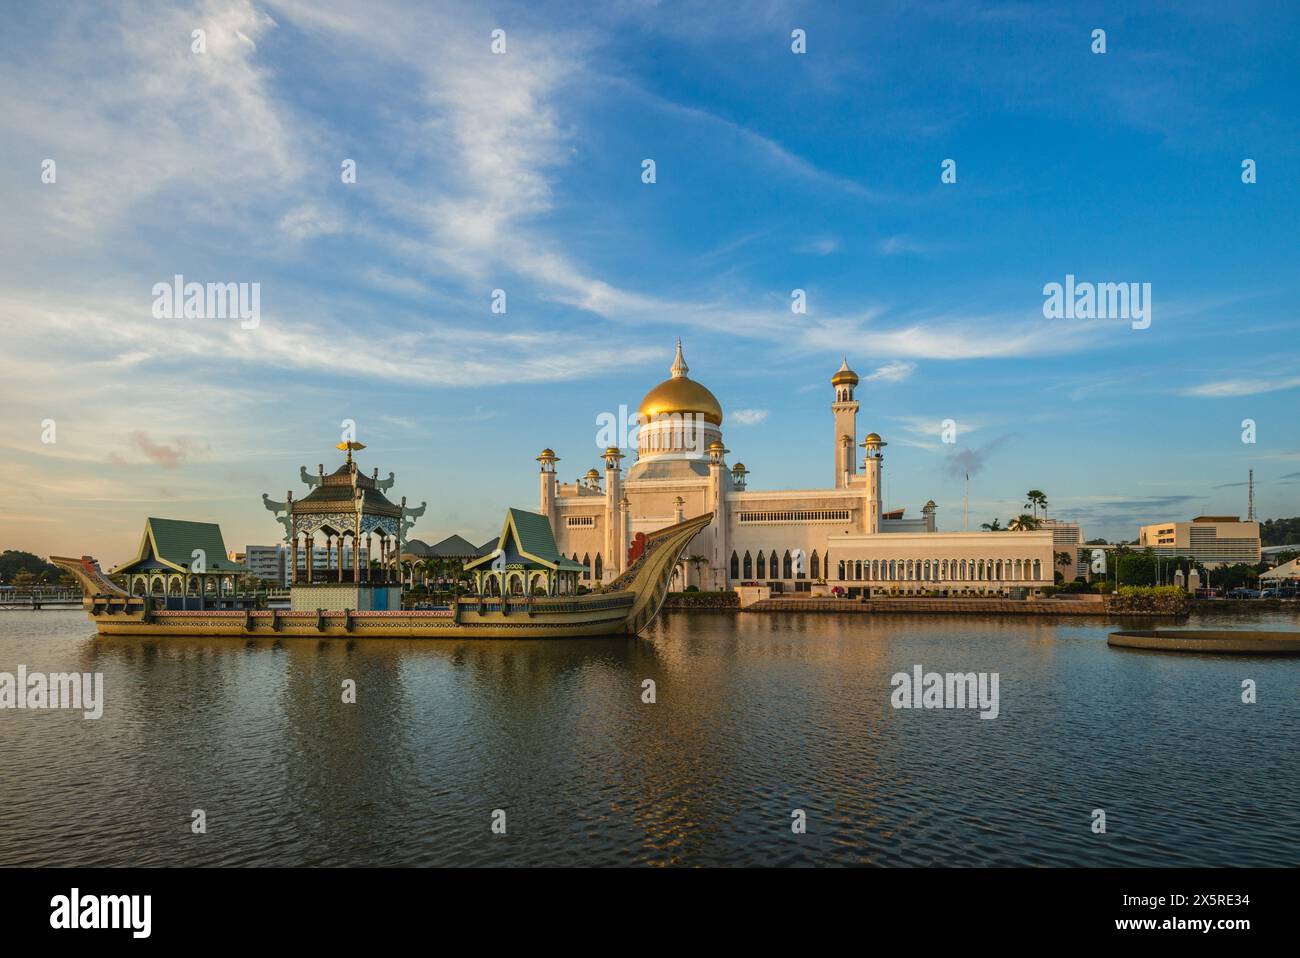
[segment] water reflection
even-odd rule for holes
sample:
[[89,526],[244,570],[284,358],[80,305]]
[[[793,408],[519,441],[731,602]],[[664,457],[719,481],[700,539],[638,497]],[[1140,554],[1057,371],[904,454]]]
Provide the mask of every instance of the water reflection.
[[[1291,751],[1300,724],[1295,660],[1168,656],[1108,649],[1105,625],[1038,618],[667,614],[641,638],[558,642],[91,638],[78,612],[9,613],[0,616],[0,670],[104,672],[107,706],[98,723],[67,713],[0,712],[0,746],[13,773],[0,778],[0,864],[793,864],[1294,865],[1300,824]],[[934,671],[998,671],[1001,716],[985,722],[973,711],[896,711],[889,707],[890,675],[919,665]],[[1240,704],[1240,681],[1249,676],[1260,685],[1259,705]],[[508,835],[492,836],[489,816],[495,807],[507,810]],[[1108,835],[1090,833],[1090,812],[1107,809]],[[791,810],[807,812],[808,834],[791,833]],[[191,811],[207,812],[208,834],[191,833]],[[1293,616],[1273,615],[1266,627],[1298,628]],[[342,702],[344,680],[356,681],[356,704]],[[657,702],[641,702],[645,679],[655,680]]]

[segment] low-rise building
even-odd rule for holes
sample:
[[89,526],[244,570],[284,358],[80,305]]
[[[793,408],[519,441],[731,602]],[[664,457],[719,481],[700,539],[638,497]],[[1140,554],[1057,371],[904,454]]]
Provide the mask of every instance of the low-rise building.
[[1063,578],[1067,581],[1086,576],[1088,563],[1080,551],[1084,541],[1083,534],[1080,524],[1076,522],[1044,518],[1039,521],[1039,530],[1053,532],[1053,543],[1058,559],[1063,555],[1069,557],[1064,561],[1056,561],[1053,567],[1062,573]]
[[1152,548],[1157,555],[1191,557],[1209,568],[1240,563],[1257,564],[1261,559],[1260,523],[1252,521],[1242,522],[1239,516],[1199,516],[1189,521],[1176,521],[1141,526],[1139,533],[1137,548]]

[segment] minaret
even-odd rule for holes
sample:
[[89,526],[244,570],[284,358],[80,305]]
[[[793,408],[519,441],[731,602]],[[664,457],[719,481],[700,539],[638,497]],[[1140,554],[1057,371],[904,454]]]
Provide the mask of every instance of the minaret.
[[860,532],[872,534],[880,532],[882,512],[881,491],[881,471],[883,464],[882,448],[887,445],[877,433],[871,432],[860,445],[866,450],[863,467],[866,478]]
[[713,555],[708,557],[716,589],[726,589],[729,566],[729,547],[727,537],[728,518],[726,512],[727,470],[724,457],[728,451],[720,440],[714,440],[709,447],[709,484],[708,509],[713,513],[709,528],[712,534]]
[[536,459],[540,464],[539,478],[540,482],[540,489],[539,512],[548,518],[554,534],[556,527],[556,501],[557,491],[556,487],[557,477],[555,464],[560,460],[553,450],[545,447]]
[[856,474],[856,455],[853,448],[856,438],[856,416],[860,405],[854,398],[854,389],[859,382],[857,374],[848,367],[846,354],[841,367],[833,376],[832,382],[835,392],[835,400],[832,405],[835,423],[835,488],[846,488],[850,483],[850,478]]
[[623,493],[621,485],[621,461],[624,457],[618,447],[611,446],[604,451],[606,484],[605,493],[605,567],[611,578],[623,572],[627,563],[627,543],[624,537],[625,524],[622,514]]

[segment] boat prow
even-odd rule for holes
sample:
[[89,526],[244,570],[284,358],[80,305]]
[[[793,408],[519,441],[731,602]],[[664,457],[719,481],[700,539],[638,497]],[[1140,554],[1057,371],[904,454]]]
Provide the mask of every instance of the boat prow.
[[599,591],[583,595],[535,596],[461,596],[445,610],[328,610],[300,611],[236,609],[158,609],[156,599],[129,594],[105,575],[92,557],[50,557],[50,562],[74,576],[82,587],[85,607],[101,635],[324,637],[444,638],[559,638],[639,634],[655,617],[664,603],[675,567],[691,539],[712,520],[711,512],[646,535],[642,552],[622,575]]

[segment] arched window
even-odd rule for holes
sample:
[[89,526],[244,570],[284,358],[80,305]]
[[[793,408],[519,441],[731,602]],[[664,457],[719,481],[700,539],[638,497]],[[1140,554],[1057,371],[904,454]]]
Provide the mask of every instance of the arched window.
[[772,579],[777,579],[780,575],[780,570],[778,556],[774,550],[770,553],[769,562],[769,574]]
[[740,562],[738,554],[734,551],[732,552],[730,563],[730,577],[733,579],[740,579]]
[[820,564],[818,554],[815,549],[811,555],[809,565],[809,574],[811,578],[815,580],[820,578]]
[[597,553],[595,560],[595,577],[597,581],[601,580],[603,573],[603,559],[602,554]]
[[591,567],[590,556],[589,553],[583,555],[582,563],[584,567],[582,578],[589,581],[591,578]]
[[753,566],[750,552],[747,550],[743,560],[743,578],[747,580],[752,579],[753,575]]
[[793,570],[793,566],[791,554],[787,549],[783,555],[782,570],[782,577],[786,579],[790,579],[794,577]]
[[1041,560],[1037,559],[1034,559],[1033,564],[1033,579],[1037,580],[1041,579]]
[[863,564],[861,560],[857,560],[854,565],[855,571],[854,576],[855,580],[863,580]]
[[842,582],[845,578],[845,560],[839,560],[838,565],[838,579]]
[[756,575],[758,579],[766,579],[766,560],[764,554],[760,551],[757,557],[757,571]]
[[927,581],[930,579],[931,575],[930,560],[926,559],[923,564],[923,573],[922,578]]

